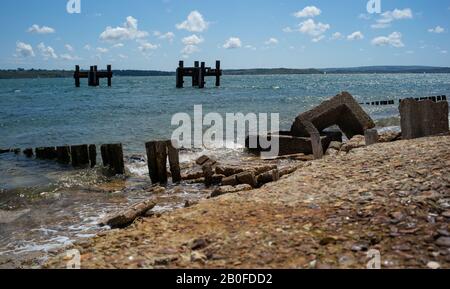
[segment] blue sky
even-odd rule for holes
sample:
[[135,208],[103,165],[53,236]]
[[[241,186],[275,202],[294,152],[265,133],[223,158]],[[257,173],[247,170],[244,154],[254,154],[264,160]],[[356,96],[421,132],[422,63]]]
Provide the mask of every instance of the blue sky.
[[450,20],[450,0],[419,1],[403,0],[381,0],[381,13],[369,14],[367,10],[367,0],[318,1],[288,0],[229,0],[225,1],[191,0],[81,0],[81,13],[69,14],[66,9],[68,0],[2,0],[0,12],[0,68],[19,68],[72,69],[76,63],[83,66],[112,64],[114,69],[145,69],[174,70],[179,59],[183,59],[189,64],[197,59],[212,64],[215,59],[220,59],[224,68],[284,67],[295,68],[307,68],[342,67],[376,65],[419,65],[450,66]]

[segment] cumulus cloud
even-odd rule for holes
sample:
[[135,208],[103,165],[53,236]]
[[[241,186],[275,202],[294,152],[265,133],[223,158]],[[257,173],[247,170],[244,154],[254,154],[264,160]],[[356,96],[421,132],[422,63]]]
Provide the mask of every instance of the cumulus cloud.
[[439,34],[445,32],[445,29],[444,28],[440,26],[435,26],[437,27],[428,29],[428,32],[433,33]]
[[321,36],[318,36],[312,39],[312,42],[317,43],[324,39],[326,37],[323,35],[319,35]]
[[337,32],[336,32],[331,36],[331,40],[339,40],[344,38],[345,37],[341,34],[343,33]]
[[389,45],[398,48],[404,47],[405,46],[402,41],[402,34],[399,32],[394,32],[388,36],[383,36],[377,37],[372,40],[372,44],[376,46],[387,46]]
[[37,47],[41,54],[45,59],[51,59],[49,58],[56,59],[58,58],[57,54],[56,54],[54,49],[50,46],[46,46],[44,43],[40,43]]
[[73,56],[69,54],[61,54],[60,57],[60,59],[67,61],[71,61],[80,60],[80,58],[79,57]]
[[50,34],[55,33],[55,29],[47,26],[44,26],[40,27],[39,25],[35,24],[28,29],[29,34],[30,33],[41,34]]
[[209,24],[204,18],[200,12],[196,11],[192,11],[184,22],[181,23],[176,25],[176,28],[180,30],[186,30],[190,32],[202,32],[208,29]]
[[116,48],[121,48],[125,46],[123,43],[118,43],[116,44],[115,44],[111,47]]
[[189,45],[185,46],[182,50],[181,53],[186,56],[197,52],[199,51],[199,48],[197,46],[193,45]]
[[162,34],[161,32],[157,31],[155,31],[154,34],[154,36],[158,37],[159,39],[168,40],[169,42],[173,42],[174,38],[175,38],[175,34],[173,32],[169,32]]
[[372,28],[385,28],[390,27],[392,22],[397,20],[412,19],[413,17],[413,13],[411,9],[409,8],[408,8],[400,10],[401,9],[395,9],[391,11],[387,11],[381,14],[381,18],[378,19],[375,24],[372,25]]
[[154,44],[147,42],[142,42],[138,48],[142,53],[147,54],[158,48],[158,46]]
[[200,37],[194,34],[193,35],[186,37],[182,39],[182,43],[185,45],[198,45],[203,42],[204,42],[204,38],[200,36]]
[[325,24],[320,22],[316,23],[313,19],[309,19],[299,24],[299,30],[301,33],[309,35],[316,38],[324,33],[332,27],[328,24]]
[[301,10],[299,11],[294,14],[295,17],[299,18],[303,18],[319,16],[320,15],[322,11],[318,8],[315,6],[308,6]]
[[148,36],[148,32],[144,31],[140,31],[138,28],[138,20],[131,16],[128,16],[123,26],[113,28],[109,26],[105,29],[105,31],[100,34],[100,39],[104,41],[117,41],[130,40],[144,38]]
[[277,45],[279,43],[278,39],[271,37],[273,38],[271,38],[266,41],[265,42],[266,45]]
[[16,50],[17,56],[26,57],[34,57],[35,55],[33,48],[30,44],[27,44],[23,42],[17,42],[16,45]]
[[356,40],[360,40],[364,39],[364,36],[362,32],[361,31],[357,31],[347,36],[347,39],[351,41]]
[[242,43],[240,39],[236,37],[230,37],[225,43],[223,46],[223,48],[228,49],[234,49],[242,47]]
[[87,44],[82,48],[88,51],[89,51],[93,48],[88,44]]

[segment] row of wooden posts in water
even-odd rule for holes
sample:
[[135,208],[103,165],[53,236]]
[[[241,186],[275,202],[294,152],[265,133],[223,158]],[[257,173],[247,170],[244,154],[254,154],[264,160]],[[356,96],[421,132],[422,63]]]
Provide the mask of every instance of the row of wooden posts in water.
[[220,61],[216,61],[216,65],[215,69],[206,66],[205,62],[201,62],[197,61],[194,62],[194,67],[184,67],[184,61],[179,61],[179,66],[176,71],[176,88],[183,88],[184,84],[184,77],[192,77],[192,87],[204,88],[206,83],[205,81],[205,77],[212,76],[216,78],[215,85],[217,87],[219,87],[221,83],[220,81],[222,76],[221,63]]
[[[172,141],[154,141],[146,143],[146,150],[148,161],[149,175],[153,183],[167,184],[169,176],[167,169],[168,162],[173,183],[178,183],[182,181],[179,159],[179,151],[172,143]],[[35,159],[56,161],[65,165],[71,165],[75,168],[94,168],[97,164],[97,145],[84,145],[66,146],[50,147],[30,148],[23,150],[23,154],[29,158],[35,157]],[[123,148],[122,144],[107,144],[100,147],[103,166],[108,168],[109,173],[113,175],[125,175],[125,170]],[[10,152],[18,154],[22,151],[18,149],[1,150],[1,152],[6,153]]]
[[100,85],[100,79],[103,78],[107,78],[107,83],[110,88],[112,85],[112,80],[113,74],[111,65],[107,65],[107,70],[105,71],[98,71],[98,67],[96,66],[90,66],[90,70],[88,71],[80,71],[80,66],[76,65],[74,74],[75,84],[76,87],[80,87],[80,79],[85,78],[89,79],[88,80],[88,85],[91,86],[95,87]]
[[[393,105],[395,105],[395,100],[389,100],[387,101],[375,101],[363,103],[359,103],[362,105],[382,106]],[[444,95],[440,96],[431,96],[429,97],[413,98],[417,101],[430,100],[434,102],[447,101],[447,97]],[[401,103],[403,99],[401,99],[397,102]]]

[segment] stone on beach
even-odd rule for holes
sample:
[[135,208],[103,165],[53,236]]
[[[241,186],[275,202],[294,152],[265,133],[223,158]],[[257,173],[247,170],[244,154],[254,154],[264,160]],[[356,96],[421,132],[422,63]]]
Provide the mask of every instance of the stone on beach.
[[245,191],[249,191],[253,189],[250,185],[242,184],[243,185],[231,186],[222,186],[218,188],[211,194],[211,198],[214,198],[222,195],[235,193]]

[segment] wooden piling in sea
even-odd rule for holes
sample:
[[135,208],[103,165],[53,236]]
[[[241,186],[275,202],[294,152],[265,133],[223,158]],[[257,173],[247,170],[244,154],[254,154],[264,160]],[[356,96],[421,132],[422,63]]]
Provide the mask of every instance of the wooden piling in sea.
[[89,154],[88,145],[78,145],[76,146],[71,146],[71,148],[72,166],[75,168],[80,168],[89,166]]
[[61,146],[56,148],[57,152],[57,161],[62,164],[70,164],[71,160],[70,146]]
[[184,61],[179,61],[179,66],[176,73],[176,87],[179,88],[183,88],[184,82]]
[[179,65],[176,71],[176,88],[184,88],[184,77],[192,77],[192,86],[196,86],[200,88],[204,88],[206,83],[205,81],[205,77],[211,76],[215,77],[215,84],[217,87],[221,85],[220,79],[222,75],[221,65],[219,60],[216,60],[216,68],[206,67],[205,61],[200,64],[198,60],[194,62],[194,67],[184,67],[184,61],[179,61]]
[[90,164],[91,168],[94,168],[96,166],[97,162],[97,152],[96,145],[89,145],[89,156]]
[[90,66],[90,67],[89,71],[85,72],[86,71],[81,72],[80,70],[80,66],[76,64],[74,73],[75,85],[76,87],[80,87],[80,79],[83,78],[87,78],[88,80],[88,85],[94,87],[99,86],[100,84],[100,79],[103,78],[107,78],[108,86],[112,86],[112,80],[113,74],[111,65],[107,65],[107,70],[105,71],[98,71],[98,67],[96,66]]
[[149,174],[153,184],[158,183],[164,185],[168,183],[167,160],[169,160],[170,169],[172,177],[172,182],[175,183],[181,182],[181,172],[179,162],[179,150],[173,145],[172,141],[154,141],[146,143],[146,151],[147,155],[148,163]]
[[125,174],[125,169],[123,153],[123,148],[122,144],[108,144],[101,146],[101,153],[103,162],[103,166],[108,168],[111,174],[116,175],[121,175]]
[[172,182],[174,183],[178,183],[182,180],[180,167],[179,156],[179,150],[173,145],[173,141],[168,141],[166,142],[167,146],[168,156],[169,160],[169,164],[172,177]]

